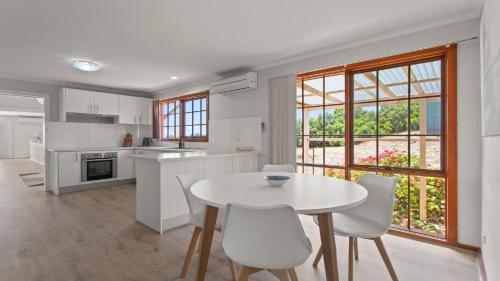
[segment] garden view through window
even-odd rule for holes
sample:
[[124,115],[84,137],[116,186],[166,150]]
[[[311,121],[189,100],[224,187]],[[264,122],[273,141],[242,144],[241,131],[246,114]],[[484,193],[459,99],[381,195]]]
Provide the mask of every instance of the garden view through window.
[[364,173],[373,172],[383,175],[395,175],[399,176],[393,220],[393,227],[401,230],[420,233],[437,237],[446,237],[446,199],[445,146],[443,129],[446,125],[443,117],[445,98],[443,79],[445,75],[444,58],[438,58],[400,63],[367,70],[350,71],[342,70],[335,72],[302,77],[297,79],[297,103],[296,116],[297,138],[297,168],[299,172],[324,175],[345,179],[355,180]]

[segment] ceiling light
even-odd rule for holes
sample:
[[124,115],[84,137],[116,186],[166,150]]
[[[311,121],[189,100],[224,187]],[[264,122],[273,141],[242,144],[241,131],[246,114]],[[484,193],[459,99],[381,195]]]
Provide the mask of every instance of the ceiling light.
[[91,72],[97,71],[101,69],[101,65],[98,64],[90,61],[79,60],[75,60],[72,65],[75,68],[82,71]]
[[172,80],[176,80],[179,78],[176,76],[171,76],[170,79]]

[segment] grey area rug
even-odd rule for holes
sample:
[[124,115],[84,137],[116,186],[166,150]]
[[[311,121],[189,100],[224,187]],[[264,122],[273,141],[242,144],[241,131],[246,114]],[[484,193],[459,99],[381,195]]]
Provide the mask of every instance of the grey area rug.
[[32,187],[39,186],[43,186],[44,184],[44,178],[43,174],[39,173],[25,173],[19,175],[24,182],[25,182],[27,186]]

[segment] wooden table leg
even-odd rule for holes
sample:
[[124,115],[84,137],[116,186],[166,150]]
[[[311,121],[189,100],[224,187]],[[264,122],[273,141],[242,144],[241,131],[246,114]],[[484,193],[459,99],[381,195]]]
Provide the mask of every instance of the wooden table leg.
[[207,205],[205,210],[204,225],[202,235],[201,246],[201,250],[196,277],[196,281],[204,281],[209,259],[211,246],[214,233],[215,229],[215,226],[219,209],[215,207]]
[[336,248],[333,224],[332,213],[323,213],[317,215],[319,224],[322,247],[323,253],[326,278],[329,281],[338,281],[339,279],[337,260]]

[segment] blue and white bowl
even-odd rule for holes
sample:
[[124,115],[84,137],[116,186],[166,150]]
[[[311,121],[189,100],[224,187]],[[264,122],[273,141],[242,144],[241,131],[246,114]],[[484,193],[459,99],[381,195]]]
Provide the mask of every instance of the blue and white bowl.
[[270,176],[266,176],[265,179],[270,186],[275,187],[281,187],[291,178],[287,176],[277,175],[268,175]]

